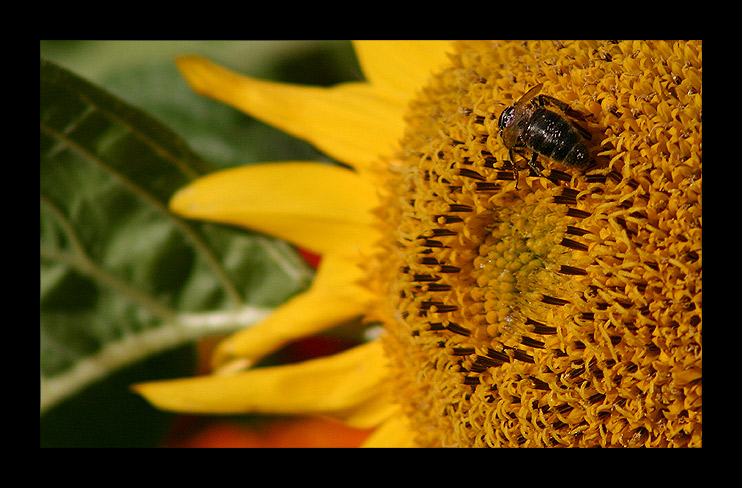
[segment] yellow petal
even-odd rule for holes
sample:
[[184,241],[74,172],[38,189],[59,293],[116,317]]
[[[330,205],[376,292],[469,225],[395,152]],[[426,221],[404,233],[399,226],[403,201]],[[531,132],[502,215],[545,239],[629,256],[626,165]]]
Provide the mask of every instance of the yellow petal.
[[416,94],[425,84],[433,71],[439,68],[448,61],[446,52],[451,50],[450,41],[355,41],[354,45],[359,61],[366,77],[371,83],[392,93],[396,93],[406,101]]
[[344,255],[336,254],[328,254],[323,257],[314,279],[312,286],[312,290],[316,292],[330,293],[342,290],[346,296],[353,296],[355,301],[362,303],[368,302],[373,298],[367,288],[358,286],[358,283],[365,277],[365,273],[359,266],[359,257],[355,256],[351,258]]
[[201,57],[192,55],[178,58],[177,65],[184,77],[196,92],[228,104],[297,137],[308,141],[330,156],[361,170],[376,162],[380,154],[390,154],[404,131],[403,113],[406,107],[397,100],[389,97],[366,82],[340,84],[331,88],[303,86],[259,80],[236,73],[215,64]]
[[363,447],[414,447],[415,432],[412,429],[407,418],[397,409],[393,414],[370,435],[364,442]]
[[170,206],[173,211],[187,217],[243,226],[284,239],[316,253],[353,253],[372,242],[376,234],[372,227],[371,209],[378,203],[374,187],[355,172],[340,167],[317,163],[295,163],[266,163],[230,169],[210,174],[183,188],[173,196]]
[[367,290],[356,284],[363,274],[355,262],[336,255],[328,255],[323,258],[312,286],[308,291],[298,295],[285,303],[264,320],[234,334],[220,343],[212,358],[213,368],[228,371],[250,367],[263,357],[292,341],[324,331],[365,313],[372,298]]
[[385,380],[386,361],[380,341],[374,341],[335,355],[283,366],[260,368],[231,375],[208,376],[139,384],[134,386],[134,390],[160,409],[192,413],[236,414],[241,413],[310,414],[330,415],[351,422],[354,426],[365,427],[373,426],[368,422],[378,422],[387,416],[391,409],[388,399],[389,392]]
[[377,389],[376,394],[352,407],[332,414],[332,417],[339,419],[351,426],[356,428],[365,429],[379,426],[390,418],[399,410],[399,406],[392,402],[392,398],[391,391],[387,384],[380,384]]
[[225,370],[244,369],[252,366],[266,355],[297,339],[319,333],[362,314],[364,307],[340,295],[306,292],[296,296],[277,309],[266,319],[261,322],[234,334],[220,343],[212,358],[213,367]]

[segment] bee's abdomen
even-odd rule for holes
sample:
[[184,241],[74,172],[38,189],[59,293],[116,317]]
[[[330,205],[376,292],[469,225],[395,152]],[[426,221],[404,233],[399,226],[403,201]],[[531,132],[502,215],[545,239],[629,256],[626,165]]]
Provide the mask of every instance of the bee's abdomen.
[[532,114],[528,121],[527,129],[522,132],[522,142],[530,149],[552,160],[575,166],[585,166],[590,160],[587,148],[579,132],[566,120],[552,111],[539,107]]

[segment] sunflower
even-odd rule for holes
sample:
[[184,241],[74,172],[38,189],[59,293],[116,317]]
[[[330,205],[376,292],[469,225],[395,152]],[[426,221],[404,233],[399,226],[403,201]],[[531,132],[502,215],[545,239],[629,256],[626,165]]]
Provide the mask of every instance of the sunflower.
[[[214,353],[214,375],[138,385],[136,389],[159,408],[189,412],[261,412],[329,415],[363,428],[376,428],[366,443],[372,446],[701,446],[702,417],[701,290],[702,82],[701,42],[480,41],[476,42],[361,42],[354,45],[367,80],[325,88],[288,85],[251,79],[194,56],[180,58],[177,65],[195,91],[231,105],[310,142],[346,166],[299,162],[261,164],[210,174],[179,191],[170,207],[183,216],[238,225],[277,236],[323,256],[312,287],[278,309],[266,320],[225,340]],[[545,94],[567,105],[553,111],[583,128],[593,164],[581,169],[541,157],[541,171],[528,170],[529,153],[517,150],[513,161],[499,134],[499,115],[538,83]],[[357,316],[383,327],[377,339],[335,355],[290,365],[251,368],[261,357],[298,338],[317,333]]]

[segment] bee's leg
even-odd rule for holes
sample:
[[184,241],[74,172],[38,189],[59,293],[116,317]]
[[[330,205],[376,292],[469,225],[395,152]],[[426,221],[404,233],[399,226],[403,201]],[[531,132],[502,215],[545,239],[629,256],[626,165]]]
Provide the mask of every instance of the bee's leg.
[[588,141],[592,139],[592,134],[586,129],[575,122],[574,121],[570,121],[571,125],[577,130],[578,130],[585,140],[589,140]]
[[538,176],[543,178],[543,175],[541,169],[538,164],[537,160],[538,154],[534,151],[531,159],[528,163],[528,165],[532,171],[534,173]]
[[510,161],[508,161],[509,165],[510,166],[514,176],[515,182],[515,189],[518,189],[518,185],[519,175],[515,162],[513,149],[510,149],[509,152]]
[[538,104],[541,106],[545,106],[548,104],[555,106],[567,115],[580,120],[584,120],[585,116],[580,112],[571,108],[568,104],[560,100],[550,96],[542,94],[538,96]]
[[538,103],[541,106],[545,106],[548,104],[554,105],[561,110],[566,113],[572,110],[567,103],[545,94],[542,94],[537,97]]

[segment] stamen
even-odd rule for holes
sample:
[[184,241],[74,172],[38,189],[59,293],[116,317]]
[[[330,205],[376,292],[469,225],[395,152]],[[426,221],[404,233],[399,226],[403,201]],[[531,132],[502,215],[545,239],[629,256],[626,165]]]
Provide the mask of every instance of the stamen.
[[463,220],[461,217],[449,215],[435,215],[434,218],[435,221],[441,224],[447,224],[463,222]]
[[586,251],[588,250],[588,246],[568,238],[563,238],[560,243],[560,245],[573,249],[582,251]]
[[425,286],[426,290],[432,292],[441,292],[450,291],[452,288],[452,286],[447,284],[434,283]]
[[608,177],[617,183],[619,183],[623,180],[621,173],[620,173],[615,170],[611,170],[607,175]]
[[545,382],[531,375],[530,379],[532,383],[532,387],[535,389],[540,390],[550,391],[552,389],[551,388],[548,383]]
[[554,409],[559,413],[565,414],[568,413],[574,409],[575,408],[571,405],[567,404],[563,404],[559,406]]
[[486,356],[497,361],[501,363],[510,363],[510,357],[506,354],[502,352],[489,348],[487,350]]
[[522,351],[517,349],[513,349],[513,357],[521,361],[530,363],[534,363],[534,358],[526,353]]
[[568,378],[572,379],[582,375],[587,370],[583,367],[576,369],[570,371],[567,375]]
[[471,331],[457,324],[452,322],[448,322],[445,327],[451,332],[467,337],[471,335]]
[[543,295],[541,301],[543,303],[553,305],[561,306],[566,304],[570,302],[567,300],[562,299],[545,295]]
[[551,169],[548,177],[546,178],[555,183],[559,181],[570,182],[572,178],[570,174],[560,171],[553,169]]
[[[453,305],[447,305],[442,302],[429,300],[421,302],[419,306],[420,310],[441,313],[446,313],[458,310],[458,307]],[[471,332],[467,331],[467,335]]]
[[607,176],[607,175],[599,173],[595,174],[589,174],[585,175],[585,181],[588,183],[599,183],[603,184],[606,182]]
[[587,275],[587,271],[583,269],[575,267],[563,265],[561,265],[560,268],[560,273],[568,275]]
[[569,205],[576,205],[577,203],[576,199],[573,197],[561,195],[556,195],[558,196],[554,196],[553,200],[555,203]]
[[481,181],[486,181],[486,180],[483,176],[476,172],[476,171],[464,168],[462,168],[458,170],[460,176],[464,176],[465,177],[470,178]]
[[547,326],[544,324],[528,318],[525,322],[526,325],[532,325],[533,327],[530,331],[537,334],[545,335],[549,335],[556,334],[556,328]]
[[501,365],[505,362],[497,359],[485,356],[477,355],[477,358],[474,364],[486,367],[496,367]]
[[422,245],[425,247],[434,248],[442,248],[447,247],[441,242],[437,240],[429,239],[425,239]]
[[452,273],[457,273],[462,269],[454,266],[447,265],[443,265],[438,272],[447,274]]
[[571,208],[567,211],[566,215],[582,219],[589,217],[591,214],[588,212],[582,210]]
[[482,183],[478,182],[475,187],[475,191],[480,192],[493,192],[497,191],[501,189],[501,185],[494,183]]
[[580,236],[585,235],[590,233],[589,231],[573,226],[567,226],[566,233],[572,235]]
[[454,347],[453,350],[452,354],[455,356],[468,356],[475,353],[475,349],[472,347]]
[[432,229],[431,231],[432,237],[453,236],[458,235],[458,233],[449,229]]
[[440,280],[440,277],[434,275],[424,274],[414,274],[413,277],[413,281],[418,282],[432,282]]
[[525,336],[521,337],[521,344],[522,344],[526,346],[537,348],[544,348],[545,343],[530,338]]

